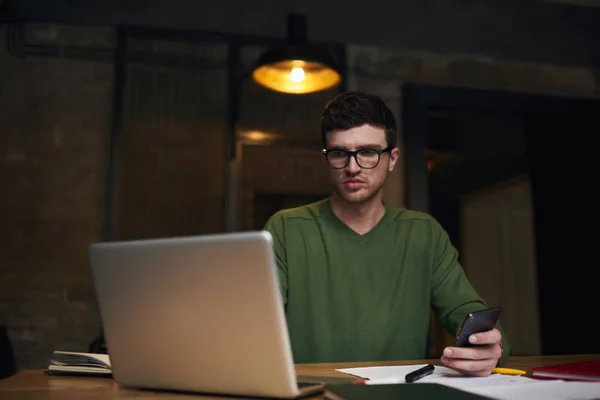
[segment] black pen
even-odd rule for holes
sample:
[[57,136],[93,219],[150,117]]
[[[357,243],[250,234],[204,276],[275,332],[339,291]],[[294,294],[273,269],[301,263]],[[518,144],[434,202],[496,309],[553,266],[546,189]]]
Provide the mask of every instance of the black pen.
[[405,378],[406,382],[411,383],[416,381],[424,377],[433,373],[434,369],[434,365],[429,364],[429,365],[407,374]]

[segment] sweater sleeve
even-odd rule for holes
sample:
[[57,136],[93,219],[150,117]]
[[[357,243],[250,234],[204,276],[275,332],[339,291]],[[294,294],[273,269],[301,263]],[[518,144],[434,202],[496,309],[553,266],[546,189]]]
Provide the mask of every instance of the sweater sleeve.
[[279,281],[279,285],[284,305],[285,307],[287,304],[288,282],[287,277],[287,267],[285,241],[285,234],[284,217],[277,213],[270,217],[265,225],[264,230],[268,231],[273,236],[273,248],[276,261]]
[[[451,242],[446,232],[437,221],[433,220],[432,227],[433,264],[432,279],[432,306],[438,318],[447,331],[454,336],[469,313],[489,308],[486,302],[481,298],[468,279],[458,259],[458,252]],[[502,333],[502,342],[503,354],[498,364],[503,366],[510,353],[510,347],[505,333],[499,322],[496,327]]]

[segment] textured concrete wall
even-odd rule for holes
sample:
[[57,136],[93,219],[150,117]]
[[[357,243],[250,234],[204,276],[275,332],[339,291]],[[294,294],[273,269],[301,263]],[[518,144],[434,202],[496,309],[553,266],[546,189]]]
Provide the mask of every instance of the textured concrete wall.
[[101,236],[106,154],[105,139],[109,128],[112,84],[112,68],[110,64],[60,59],[17,59],[6,53],[4,29],[0,29],[0,255],[0,324],[6,324],[20,367],[42,366],[53,348],[79,348],[98,334],[98,320],[87,261],[87,245]]

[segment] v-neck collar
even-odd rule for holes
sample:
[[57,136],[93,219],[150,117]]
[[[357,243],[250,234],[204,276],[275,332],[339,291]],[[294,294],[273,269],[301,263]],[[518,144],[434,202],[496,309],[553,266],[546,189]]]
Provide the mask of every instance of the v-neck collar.
[[390,211],[387,205],[382,200],[385,210],[384,214],[374,227],[364,234],[360,234],[351,228],[338,217],[334,212],[331,205],[331,198],[327,198],[322,205],[325,214],[337,225],[352,239],[363,243],[366,242],[377,234],[387,222],[390,217]]

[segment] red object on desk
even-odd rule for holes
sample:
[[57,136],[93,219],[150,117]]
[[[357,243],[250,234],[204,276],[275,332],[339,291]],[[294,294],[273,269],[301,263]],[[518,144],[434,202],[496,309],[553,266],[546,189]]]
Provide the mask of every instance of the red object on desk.
[[600,382],[600,361],[583,361],[579,362],[567,363],[549,366],[532,368],[531,371],[531,376],[534,378],[555,379],[584,381],[595,381]]

